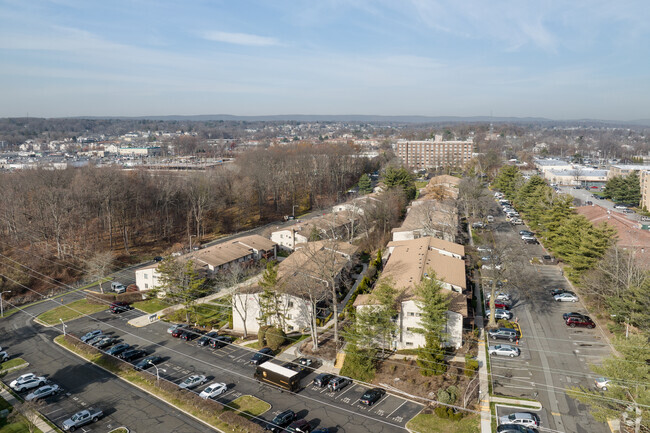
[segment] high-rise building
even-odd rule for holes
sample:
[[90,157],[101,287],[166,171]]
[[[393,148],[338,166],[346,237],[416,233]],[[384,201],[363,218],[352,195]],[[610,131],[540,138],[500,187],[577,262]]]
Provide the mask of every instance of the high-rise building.
[[441,135],[436,135],[434,140],[409,141],[407,140],[398,140],[394,145],[394,149],[397,155],[407,167],[414,169],[423,169],[445,167],[459,167],[464,165],[471,159],[473,143],[471,139],[464,141],[443,141]]

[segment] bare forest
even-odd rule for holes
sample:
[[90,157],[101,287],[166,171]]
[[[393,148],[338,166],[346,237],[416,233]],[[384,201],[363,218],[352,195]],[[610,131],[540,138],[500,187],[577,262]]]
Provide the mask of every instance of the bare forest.
[[0,276],[3,290],[12,290],[4,299],[14,298],[14,302],[28,301],[29,294],[22,285],[44,292],[52,291],[55,281],[69,282],[86,275],[90,263],[97,262],[98,257],[113,257],[113,264],[122,266],[193,245],[227,234],[258,226],[286,215],[325,208],[346,198],[346,191],[357,182],[361,174],[378,169],[379,162],[357,157],[355,148],[345,145],[313,145],[298,144],[252,151],[242,154],[234,163],[201,173],[168,173],[90,167],[61,170],[29,170],[0,174]]

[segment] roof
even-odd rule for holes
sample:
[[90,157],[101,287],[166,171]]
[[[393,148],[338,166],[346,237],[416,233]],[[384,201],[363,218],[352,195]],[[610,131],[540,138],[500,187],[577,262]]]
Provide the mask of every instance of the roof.
[[455,176],[447,175],[438,175],[440,176],[435,176],[430,179],[427,186],[429,185],[446,184],[444,183],[451,184],[458,186],[460,184],[461,180],[461,179]]
[[402,288],[410,292],[419,283],[429,270],[434,271],[438,279],[452,285],[466,289],[466,273],[464,260],[442,254],[436,249],[430,249],[431,236],[423,238],[389,243],[389,247],[395,247],[385,266],[380,279],[391,278],[397,289]]
[[557,159],[538,159],[534,160],[534,163],[541,166],[552,166],[567,165],[571,165],[566,161],[565,161]]
[[218,267],[245,257],[254,253],[252,249],[235,241],[231,242],[219,244],[188,254],[188,258],[194,259],[197,264],[206,264],[213,267]]
[[430,200],[414,202],[409,209],[405,218],[400,227],[393,228],[390,232],[399,232],[423,229],[427,226],[430,228],[434,226],[448,226],[457,227],[458,223],[458,217],[456,212],[450,211],[448,207],[442,202]]
[[620,213],[612,211],[608,214],[606,209],[598,205],[577,207],[576,211],[587,218],[591,222],[595,225],[606,223],[616,230],[617,238],[616,242],[618,247],[635,251],[635,259],[639,264],[650,268],[650,232],[640,228],[638,223],[627,218]]
[[575,169],[567,170],[558,169],[560,170],[549,170],[548,172],[555,175],[560,176],[574,176],[578,175],[580,177],[597,176],[602,177],[606,177],[608,173],[608,170],[603,170],[580,168]]
[[[447,251],[451,253],[456,254],[463,256],[465,255],[465,251],[464,246],[456,243],[433,237],[424,237],[419,239],[424,239],[428,240],[429,247],[438,250],[442,250]],[[388,247],[395,246],[393,247],[406,246],[413,241],[409,240],[405,240],[403,241],[393,241],[388,243]]]
[[450,303],[449,302],[448,310],[461,314],[463,317],[467,317],[468,315],[467,297],[463,294],[451,291],[447,292]]
[[237,238],[234,242],[238,243],[251,248],[258,251],[262,250],[266,251],[271,250],[278,244],[260,235],[255,234],[255,235],[246,236],[241,238]]
[[638,171],[646,170],[650,170],[650,165],[636,165],[614,164],[610,167],[614,167],[623,170],[640,170]]
[[336,230],[348,224],[353,220],[358,220],[359,216],[357,212],[342,210],[344,211],[329,213],[323,216],[301,221],[293,221],[293,223],[284,224],[280,226],[275,226],[269,229],[264,230],[264,234],[270,236],[272,233],[280,231],[293,230],[305,237],[309,237],[314,227],[321,232],[327,234],[328,231],[332,230]]

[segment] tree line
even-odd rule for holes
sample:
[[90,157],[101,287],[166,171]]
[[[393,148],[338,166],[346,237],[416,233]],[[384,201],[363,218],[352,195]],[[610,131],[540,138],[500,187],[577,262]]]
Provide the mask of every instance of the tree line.
[[[164,174],[142,170],[125,171],[114,168],[89,167],[63,170],[28,170],[0,174],[0,251],[3,256],[0,262],[0,273],[30,287],[41,289],[51,285],[26,273],[24,267],[9,263],[5,257],[11,258],[47,276],[62,281],[69,281],[83,274],[86,262],[99,253],[111,251],[116,259],[125,262],[151,257],[172,247],[179,249],[191,243],[195,245],[223,233],[235,232],[276,220],[283,216],[315,209],[323,209],[344,198],[349,188],[356,184],[361,174],[377,170],[381,161],[358,157],[352,146],[323,144],[317,145],[297,144],[252,151],[243,154],[232,164],[201,173]],[[19,286],[2,277],[3,288],[16,294],[22,292]]]

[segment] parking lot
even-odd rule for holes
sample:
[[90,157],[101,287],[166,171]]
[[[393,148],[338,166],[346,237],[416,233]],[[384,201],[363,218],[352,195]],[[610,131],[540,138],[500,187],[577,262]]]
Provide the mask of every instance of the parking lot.
[[[349,385],[338,392],[333,393],[310,384],[317,373],[311,372],[302,379],[303,388],[295,394],[265,385],[253,379],[254,366],[250,365],[250,359],[255,350],[236,345],[229,345],[218,349],[197,346],[196,341],[185,341],[171,336],[167,331],[169,324],[158,321],[141,328],[135,328],[127,324],[128,320],[142,313],[135,311],[115,314],[106,311],[94,314],[92,318],[86,317],[70,322],[68,331],[79,336],[92,329],[101,329],[105,334],[112,335],[131,345],[163,357],[164,361],[158,365],[158,372],[161,378],[178,384],[193,374],[202,374],[208,378],[208,382],[192,390],[199,393],[211,382],[226,382],[229,390],[214,400],[226,405],[242,395],[253,395],[270,403],[273,408],[258,421],[263,423],[272,419],[275,414],[287,409],[292,409],[315,426],[335,428],[337,432],[348,432],[403,431],[405,424],[424,407],[420,404],[392,395],[384,395],[380,401],[369,407],[359,403],[359,398],[369,388],[358,384]],[[147,371],[152,374],[156,373],[153,367]]]
[[[556,302],[550,294],[551,289],[571,289],[558,265],[526,263],[527,282],[525,286],[516,288],[506,286],[503,291],[508,292],[513,297],[511,310],[522,329],[522,336],[518,344],[522,355],[512,358],[500,356],[490,356],[493,389],[497,395],[538,399],[544,408],[538,413],[542,420],[542,427],[562,431],[581,432],[609,432],[607,426],[594,420],[587,407],[568,397],[565,392],[567,388],[579,385],[591,387],[595,376],[589,368],[589,364],[597,364],[612,352],[600,329],[570,328],[565,324],[562,314],[570,312],[589,313],[581,302]],[[528,229],[523,225],[512,225],[505,222],[502,213],[493,226],[495,236],[506,242],[521,244],[523,253],[532,259],[547,254],[541,245],[522,243],[518,231]],[[510,344],[507,340],[490,340],[489,344]]]

